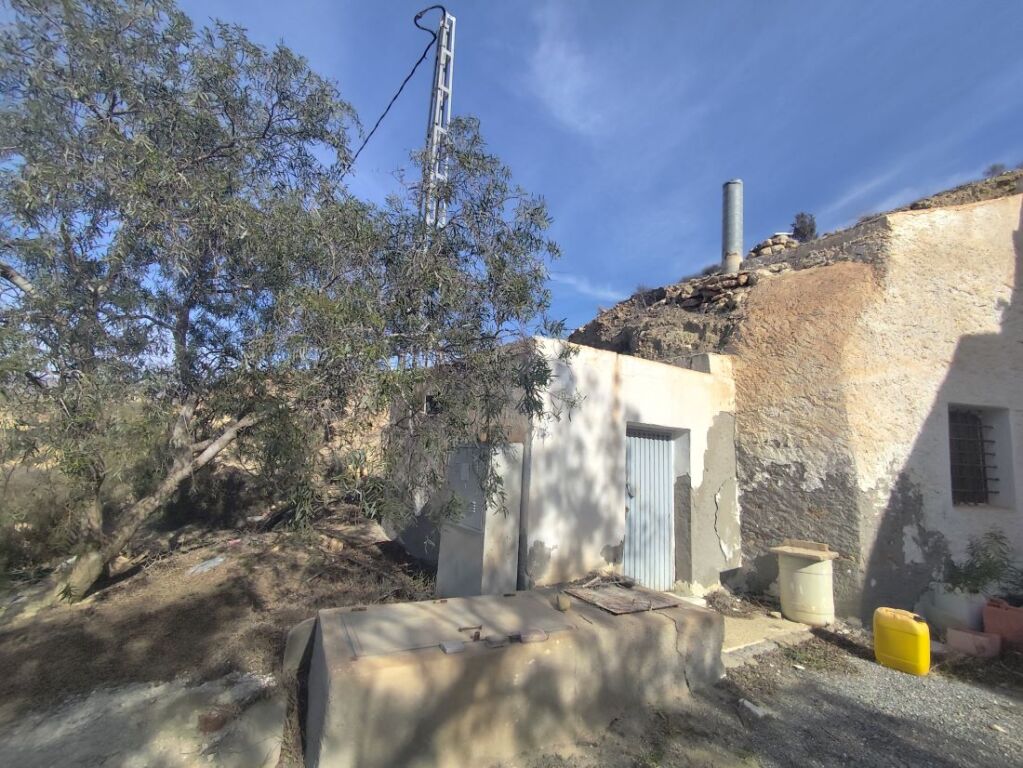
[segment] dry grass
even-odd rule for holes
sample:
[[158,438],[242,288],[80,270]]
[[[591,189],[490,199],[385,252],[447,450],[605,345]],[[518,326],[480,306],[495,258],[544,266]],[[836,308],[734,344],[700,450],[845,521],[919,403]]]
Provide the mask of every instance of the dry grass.
[[836,672],[846,674],[856,674],[857,670],[855,665],[851,662],[849,652],[836,644],[816,636],[806,641],[795,645],[784,647],[781,652],[785,659],[804,668],[819,671]]
[[948,677],[970,683],[999,689],[1019,699],[1023,699],[1023,649],[1007,649],[998,658],[987,659],[955,655],[933,667],[933,671]]
[[737,595],[723,589],[718,589],[706,595],[705,599],[709,607],[726,616],[740,618],[747,618],[755,614],[761,614],[778,608],[777,603],[765,597]]
[[[327,519],[311,531],[279,533],[216,532],[207,534],[190,549],[158,558],[128,578],[99,590],[81,605],[50,610],[30,619],[14,619],[0,630],[0,723],[99,687],[174,679],[209,680],[235,670],[278,674],[285,636],[291,627],[326,607],[422,599],[432,595],[432,576],[400,554],[398,548],[371,533],[379,528]],[[188,569],[218,555],[226,559],[220,566],[201,574],[189,574]],[[331,540],[343,541],[343,546],[329,545]]]

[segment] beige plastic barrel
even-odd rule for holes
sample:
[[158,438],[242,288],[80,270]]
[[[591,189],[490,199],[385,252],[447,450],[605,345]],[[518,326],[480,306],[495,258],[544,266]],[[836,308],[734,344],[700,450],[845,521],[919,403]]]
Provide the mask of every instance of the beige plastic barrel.
[[790,620],[814,626],[822,626],[834,622],[833,574],[832,561],[839,554],[828,550],[825,544],[800,540],[786,539],[781,546],[770,549],[779,557],[779,583],[781,599],[781,609],[784,616]]

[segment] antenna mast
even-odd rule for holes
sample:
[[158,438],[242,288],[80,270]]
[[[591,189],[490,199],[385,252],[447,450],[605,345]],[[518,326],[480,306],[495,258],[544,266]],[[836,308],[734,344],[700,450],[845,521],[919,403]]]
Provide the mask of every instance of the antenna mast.
[[426,162],[424,169],[423,212],[427,226],[443,227],[446,223],[446,208],[438,193],[438,187],[447,180],[447,159],[443,147],[450,121],[456,18],[441,7],[442,15],[437,35],[436,57],[427,131]]

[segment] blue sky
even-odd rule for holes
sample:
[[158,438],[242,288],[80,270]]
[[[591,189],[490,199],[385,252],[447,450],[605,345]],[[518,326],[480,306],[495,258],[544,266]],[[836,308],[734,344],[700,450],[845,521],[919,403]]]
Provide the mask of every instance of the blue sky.
[[[519,184],[547,198],[564,257],[553,266],[554,313],[574,328],[642,284],[653,286],[673,281],[719,259],[721,182],[736,176],[745,180],[745,246],[787,228],[796,210],[815,212],[820,231],[841,228],[866,213],[882,210],[978,176],[990,163],[1023,163],[1023,2],[935,0],[744,2],[578,2],[451,0],[450,10],[457,18],[453,111],[478,116],[491,148],[510,165]],[[283,42],[308,58],[315,69],[336,80],[365,123],[371,125],[429,38],[411,23],[426,0],[291,0],[187,0],[182,6],[198,23],[214,16],[245,26],[259,43]],[[424,140],[430,69],[425,64],[359,160],[351,181],[354,192],[377,201],[396,186],[394,174]]]

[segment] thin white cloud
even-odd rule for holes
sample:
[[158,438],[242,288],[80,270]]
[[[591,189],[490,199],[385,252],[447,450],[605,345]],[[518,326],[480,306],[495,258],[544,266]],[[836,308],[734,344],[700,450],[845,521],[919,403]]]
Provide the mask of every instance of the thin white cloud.
[[[927,172],[929,165],[947,153],[953,152],[979,134],[985,126],[1013,109],[1019,109],[1020,98],[1002,98],[1005,93],[1016,93],[1012,86],[1018,79],[1018,71],[1014,70],[990,82],[983,83],[971,91],[969,103],[953,103],[933,119],[947,127],[940,136],[905,153],[898,162],[887,169],[855,185],[820,211],[819,219],[838,219],[844,222],[841,226],[860,215],[889,210],[925,196],[979,177],[980,173],[959,172],[939,177]],[[908,186],[901,177],[914,175],[914,183]],[[901,182],[900,186],[893,188],[893,182]]]
[[570,273],[560,272],[553,272],[550,279],[556,283],[567,286],[578,294],[601,301],[612,302],[619,301],[626,297],[621,293],[607,286],[594,285],[588,278]]
[[847,212],[849,208],[855,204],[862,206],[865,200],[869,199],[897,178],[903,170],[902,165],[898,165],[854,185],[844,193],[820,210],[819,216],[823,219],[839,215]]
[[903,187],[893,192],[886,197],[876,202],[875,207],[876,211],[883,212],[894,209],[944,190],[950,189],[981,177],[981,171],[972,172],[960,172],[942,177],[931,177],[926,179],[921,183]]
[[604,133],[611,127],[606,98],[602,93],[598,59],[588,55],[579,44],[563,6],[548,3],[535,14],[537,29],[537,43],[529,58],[529,88],[560,123],[574,132],[593,137]]

